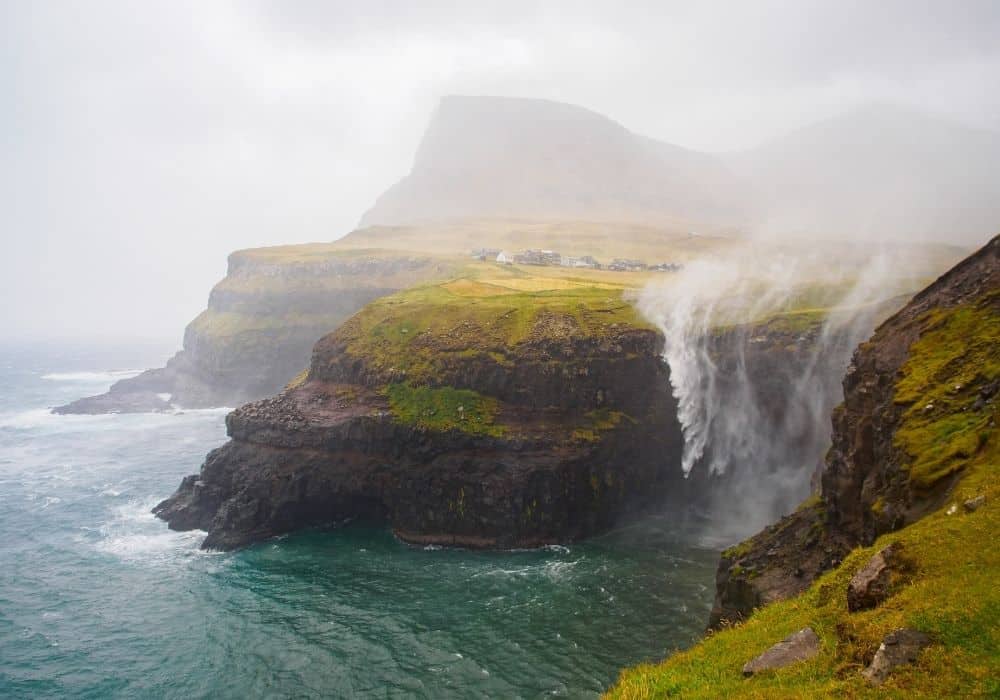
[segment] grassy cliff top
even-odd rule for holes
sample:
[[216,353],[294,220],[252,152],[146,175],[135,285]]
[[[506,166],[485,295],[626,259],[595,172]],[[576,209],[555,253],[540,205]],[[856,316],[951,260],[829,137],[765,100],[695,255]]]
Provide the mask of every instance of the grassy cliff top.
[[466,265],[461,276],[446,282],[421,286],[375,300],[343,324],[336,334],[350,355],[364,359],[368,366],[383,371],[391,369],[404,371],[410,382],[433,381],[435,364],[447,357],[469,360],[486,355],[502,365],[510,361],[508,355],[517,344],[530,340],[573,340],[608,337],[629,328],[650,328],[625,296],[631,286],[641,284],[641,276],[624,273],[578,272],[561,268],[505,266],[487,262]]
[[263,263],[295,263],[312,262],[330,257],[388,257],[403,254],[467,258],[471,250],[486,247],[513,251],[532,248],[553,249],[572,256],[592,255],[606,263],[615,258],[637,258],[650,263],[668,261],[685,261],[733,246],[740,238],[708,231],[692,236],[687,228],[679,225],[671,227],[605,222],[565,221],[536,221],[493,219],[475,219],[461,221],[407,226],[374,226],[356,230],[335,241],[265,247],[239,250],[233,256]]
[[[996,672],[1000,658],[1000,589],[995,582],[1000,566],[1000,551],[993,542],[1000,529],[1000,473],[1000,396],[990,402],[977,400],[984,388],[1000,379],[1000,305],[995,292],[976,303],[931,312],[922,320],[926,325],[897,378],[895,401],[908,405],[894,442],[909,457],[909,477],[916,487],[929,486],[949,474],[961,475],[945,506],[907,527],[883,536],[871,546],[854,550],[837,568],[820,578],[803,595],[757,610],[746,623],[714,634],[689,650],[657,663],[626,670],[608,696],[616,698],[682,697],[686,698],[941,697],[998,696],[1000,680]],[[913,567],[902,588],[881,605],[865,612],[848,613],[845,596],[848,581],[874,553],[892,542],[900,542]],[[913,665],[899,667],[881,688],[870,687],[860,674],[887,633],[904,626],[927,632],[934,640]],[[741,674],[742,665],[788,635],[810,625],[823,641],[819,655],[808,661],[745,679]],[[986,503],[972,513],[956,505],[983,495]]]

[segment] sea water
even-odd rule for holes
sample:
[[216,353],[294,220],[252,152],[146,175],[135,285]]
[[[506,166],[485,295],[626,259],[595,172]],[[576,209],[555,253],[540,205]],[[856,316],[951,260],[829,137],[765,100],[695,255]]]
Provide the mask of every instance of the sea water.
[[0,698],[186,698],[311,697],[435,698],[592,697],[609,687],[622,667],[656,659],[693,642],[703,631],[710,607],[717,550],[680,533],[671,519],[653,517],[588,541],[529,551],[483,552],[409,546],[396,540],[387,529],[357,525],[301,533],[268,541],[235,553],[201,552],[202,532],[174,533],[151,515],[150,509],[174,490],[184,475],[197,471],[206,453],[225,442],[225,408],[136,415],[56,416],[49,407],[105,390],[113,381],[154,362],[147,348],[86,349],[0,346]]

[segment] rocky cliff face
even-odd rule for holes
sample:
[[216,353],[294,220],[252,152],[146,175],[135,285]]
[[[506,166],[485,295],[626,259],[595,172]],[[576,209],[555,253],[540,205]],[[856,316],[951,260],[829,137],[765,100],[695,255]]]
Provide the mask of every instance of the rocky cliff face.
[[[228,549],[302,527],[326,525],[352,518],[369,518],[387,522],[406,541],[472,547],[523,547],[571,540],[607,529],[621,516],[681,494],[684,482],[675,468],[681,440],[656,332],[621,324],[597,336],[573,338],[556,330],[577,324],[569,315],[541,314],[524,340],[471,357],[449,349],[451,339],[424,332],[436,358],[435,386],[407,384],[418,368],[388,367],[354,352],[362,323],[349,323],[316,345],[307,382],[276,397],[242,407],[226,419],[231,442],[210,454],[200,473],[186,478],[177,493],[154,510],[175,529],[207,529],[204,547]],[[488,329],[455,328],[480,335]]]
[[[709,476],[703,469],[684,477],[680,460],[683,443],[660,335],[640,319],[618,290],[557,280],[525,279],[523,272],[486,265],[483,279],[469,278],[417,288],[374,301],[316,344],[307,379],[276,397],[241,407],[226,420],[231,442],[209,455],[200,473],[186,478],[176,494],[156,508],[174,529],[207,529],[206,547],[228,549],[298,528],[331,524],[353,517],[387,522],[401,538],[415,542],[481,547],[531,546],[580,538],[607,529],[623,516],[654,506],[686,513],[694,504],[716,505],[709,496],[716,489],[743,489],[737,480]],[[791,403],[792,385],[806,368],[833,376],[835,356],[815,352],[820,325],[804,327],[787,319],[720,332],[713,342],[719,364],[740,363],[778,424],[798,408]],[[746,385],[733,386],[731,400],[740,400]],[[810,440],[810,435],[791,433],[790,440]],[[516,292],[526,286],[538,292]]]
[[119,381],[105,394],[84,398],[55,409],[56,413],[95,413],[164,410],[173,405],[190,408],[235,405],[276,393],[308,365],[311,348],[316,340],[373,299],[445,273],[452,264],[429,255],[351,249],[341,245],[310,244],[234,252],[230,257],[227,276],[211,291],[207,308],[185,330],[183,348],[162,368],[149,370],[135,377]]
[[906,526],[938,507],[969,466],[984,457],[999,415],[995,398],[1000,388],[1000,236],[934,282],[878,328],[872,338],[857,349],[844,381],[844,403],[833,412],[833,445],[826,457],[820,492],[796,511],[747,541],[725,552],[719,566],[716,601],[711,624],[742,619],[755,607],[800,593],[820,574],[836,565],[854,547],[872,543],[877,536]]

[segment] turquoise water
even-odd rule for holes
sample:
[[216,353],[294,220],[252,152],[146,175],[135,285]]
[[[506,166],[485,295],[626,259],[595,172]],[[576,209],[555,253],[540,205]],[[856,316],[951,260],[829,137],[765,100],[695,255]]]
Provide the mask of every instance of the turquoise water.
[[621,667],[659,657],[698,638],[708,616],[717,551],[682,536],[668,520],[653,518],[587,542],[541,550],[494,553],[408,547],[383,529],[357,525],[290,536],[232,554],[200,552],[200,533],[172,533],[148,511],[175,488],[183,475],[196,471],[206,452],[224,442],[224,410],[124,416],[52,416],[46,407],[105,389],[114,378],[109,369],[147,366],[157,360],[139,350],[50,352],[42,349],[0,349],[0,697],[4,698],[485,697],[592,697],[612,683]]

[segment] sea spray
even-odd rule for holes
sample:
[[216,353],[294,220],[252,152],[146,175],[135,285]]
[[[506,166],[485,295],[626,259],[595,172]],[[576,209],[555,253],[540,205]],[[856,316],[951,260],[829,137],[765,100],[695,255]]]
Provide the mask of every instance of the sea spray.
[[893,308],[891,303],[879,303],[914,285],[908,274],[890,274],[886,256],[877,255],[864,263],[834,263],[827,251],[766,253],[749,245],[737,254],[693,262],[674,278],[647,287],[640,295],[639,308],[645,316],[660,327],[666,339],[664,352],[685,442],[680,465],[686,475],[702,469],[700,476],[716,481],[708,503],[716,524],[730,537],[740,537],[791,509],[809,493],[811,480],[829,444],[831,409],[842,400],[841,379],[856,345],[871,333],[877,318]]

